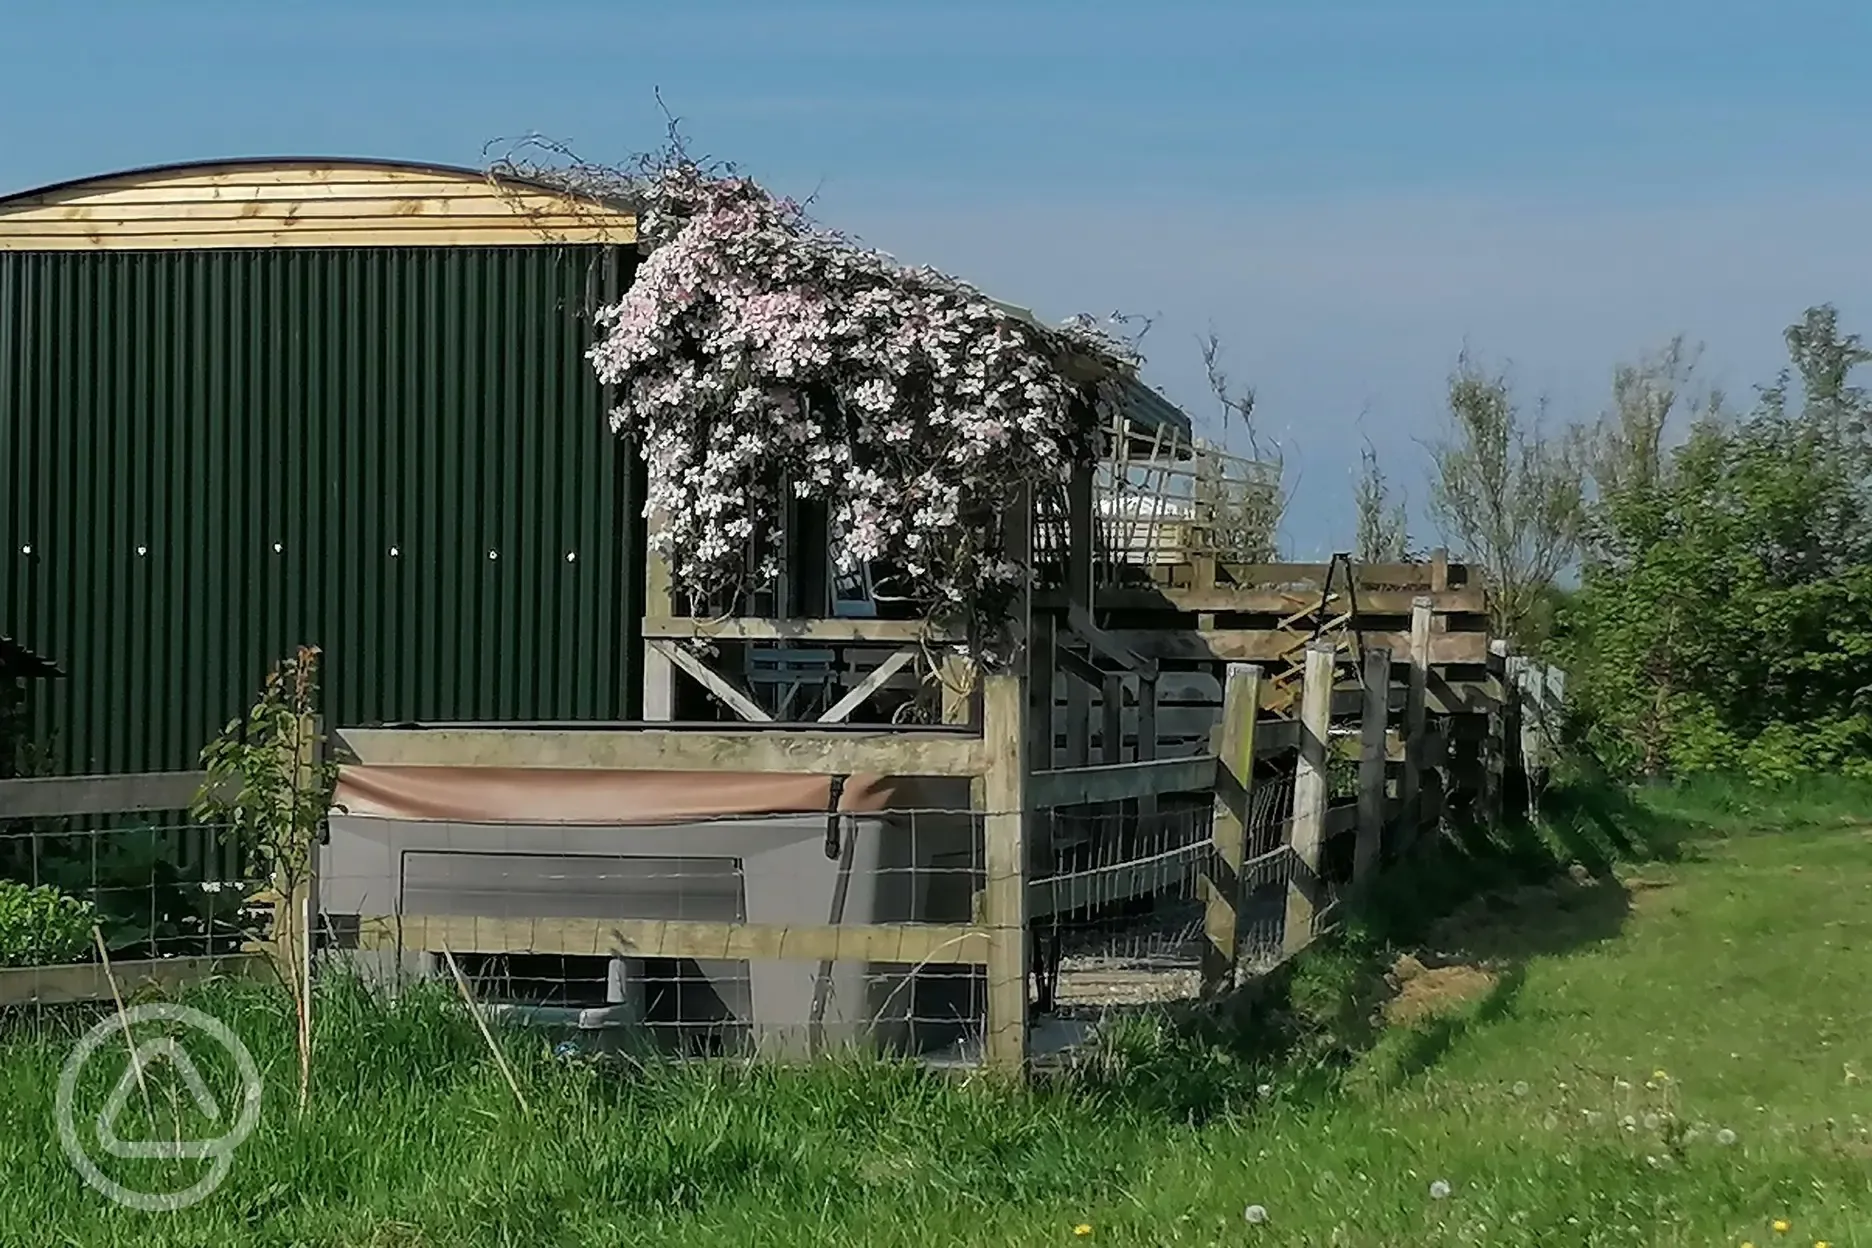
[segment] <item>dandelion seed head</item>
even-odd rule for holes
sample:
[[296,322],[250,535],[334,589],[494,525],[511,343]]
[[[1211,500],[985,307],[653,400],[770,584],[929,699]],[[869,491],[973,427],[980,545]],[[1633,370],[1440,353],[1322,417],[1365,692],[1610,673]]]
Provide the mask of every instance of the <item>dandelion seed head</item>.
[[1429,1193],[1432,1200],[1443,1200],[1449,1197],[1451,1193],[1451,1185],[1442,1178],[1431,1182]]
[[1524,1097],[1528,1095],[1530,1089],[1527,1081],[1517,1081],[1513,1086],[1513,1092],[1518,1097]]
[[1269,1213],[1265,1206],[1258,1204],[1249,1204],[1244,1210],[1243,1216],[1246,1222],[1257,1225],[1266,1223],[1269,1218]]
[[1737,1135],[1735,1131],[1726,1127],[1717,1131],[1715,1138],[1719,1145],[1729,1146],[1737,1142]]

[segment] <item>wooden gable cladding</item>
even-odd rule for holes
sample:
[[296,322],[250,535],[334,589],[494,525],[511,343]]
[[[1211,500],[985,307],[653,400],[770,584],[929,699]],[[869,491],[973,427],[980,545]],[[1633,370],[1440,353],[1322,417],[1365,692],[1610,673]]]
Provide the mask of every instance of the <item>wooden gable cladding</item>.
[[491,246],[635,243],[636,219],[628,210],[537,184],[500,180],[472,170],[366,161],[278,160],[187,165],[99,177],[0,199],[0,250],[49,251],[262,248]]

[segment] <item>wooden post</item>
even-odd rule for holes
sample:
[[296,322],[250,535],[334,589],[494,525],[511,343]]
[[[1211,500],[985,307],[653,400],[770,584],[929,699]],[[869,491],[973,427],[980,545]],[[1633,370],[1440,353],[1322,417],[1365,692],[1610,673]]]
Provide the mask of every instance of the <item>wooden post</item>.
[[1413,843],[1422,828],[1422,777],[1427,721],[1427,686],[1433,605],[1432,598],[1421,596],[1414,599],[1411,620],[1409,666],[1405,719],[1405,757],[1400,787],[1401,809],[1399,846],[1403,849]]
[[1291,856],[1283,936],[1284,955],[1291,956],[1311,943],[1321,899],[1320,865],[1328,799],[1327,750],[1337,654],[1333,641],[1318,637],[1307,644],[1301,697],[1300,746],[1294,793],[1290,837]]
[[[1033,732],[1025,720],[1030,694],[1026,679],[1030,663],[1031,579],[1012,607],[1009,627],[1016,649],[1011,670],[982,675],[982,728],[987,765],[981,780],[984,846],[983,922],[991,934],[987,962],[987,1009],[984,1059],[990,1067],[1012,1072],[1024,1071],[1027,1056],[1028,978],[1032,963],[1028,926],[1029,824],[1027,789]],[[1033,561],[1033,504],[1029,494],[1004,519],[1009,558],[1030,569]]]
[[1066,703],[1065,730],[1065,757],[1062,765],[1068,768],[1081,768],[1091,765],[1090,736],[1091,710],[1091,689],[1087,682],[1070,675],[1065,682]]
[[[1138,697],[1136,715],[1137,742],[1135,752],[1135,761],[1154,761],[1157,756],[1157,729],[1158,677],[1153,673],[1138,675]],[[1158,811],[1158,800],[1155,795],[1138,800],[1138,814],[1141,825],[1154,819]]]
[[1243,899],[1241,873],[1245,859],[1261,673],[1257,665],[1230,664],[1227,669],[1220,722],[1216,729],[1217,774],[1212,827],[1212,852],[1202,885],[1206,905],[1202,984],[1205,995],[1234,987],[1239,935],[1239,908]]
[[[675,668],[668,656],[646,641],[643,645],[643,719],[648,722],[665,722],[674,720]],[[663,560],[655,555],[646,555],[644,615],[648,618],[668,618],[674,615],[669,571]]]
[[[1054,728],[1058,683],[1055,651],[1058,644],[1058,618],[1053,612],[1037,612],[1031,623],[1026,661],[1029,685],[1029,717],[1027,730],[1032,768],[1049,771],[1055,765]],[[1066,683],[1074,683],[1069,675]]]
[[1532,801],[1526,731],[1525,708],[1529,684],[1534,683],[1534,670],[1528,658],[1516,654],[1511,645],[1504,659],[1502,719],[1503,796],[1508,817],[1519,819],[1531,813]]
[[[1064,557],[1069,620],[1073,606],[1091,609],[1093,594],[1093,472],[1091,466],[1074,466],[1067,488],[1068,510]],[[1065,727],[1067,767],[1083,767],[1091,764],[1090,740],[1092,688],[1083,680],[1070,677],[1065,683],[1067,710]]]
[[1449,590],[1449,563],[1447,548],[1439,548],[1432,552],[1430,567],[1430,589],[1433,594],[1439,594]]
[[1123,739],[1124,735],[1124,683],[1122,674],[1107,673],[1102,683],[1101,698],[1102,726],[1102,761],[1107,765],[1124,763]]
[[1022,689],[1017,675],[997,672],[983,678],[983,727],[988,765],[984,780],[984,924],[991,930],[987,972],[987,1033],[984,1057],[991,1066],[1019,1070],[1025,1064],[1028,1017],[1028,978],[1030,967],[1027,884],[1026,751],[1022,723]]
[[1094,588],[1094,560],[1096,540],[1094,509],[1094,468],[1090,465],[1074,466],[1068,485],[1068,510],[1064,557],[1068,601],[1088,608],[1092,607]]
[[1388,648],[1372,647],[1365,654],[1358,803],[1358,825],[1353,867],[1354,885],[1364,885],[1379,860],[1384,834],[1386,795],[1386,752],[1392,653]]
[[1483,814],[1490,827],[1499,825],[1506,812],[1506,786],[1508,762],[1509,705],[1513,695],[1509,667],[1512,649],[1510,640],[1497,638],[1490,641],[1488,667],[1495,696],[1488,717],[1488,731],[1483,747]]

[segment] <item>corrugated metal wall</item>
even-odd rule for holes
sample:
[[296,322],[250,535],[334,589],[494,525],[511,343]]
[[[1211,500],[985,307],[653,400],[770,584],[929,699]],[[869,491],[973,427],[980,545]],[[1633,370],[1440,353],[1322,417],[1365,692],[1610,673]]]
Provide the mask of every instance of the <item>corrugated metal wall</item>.
[[592,335],[587,311],[626,277],[628,251],[527,247],[0,254],[0,629],[59,662],[70,676],[35,689],[40,727],[68,773],[190,768],[208,738],[251,701],[270,665],[302,641],[324,647],[327,722],[355,724],[398,719],[595,719],[625,717],[635,697],[640,578],[627,455],[605,426],[603,397],[582,354]]

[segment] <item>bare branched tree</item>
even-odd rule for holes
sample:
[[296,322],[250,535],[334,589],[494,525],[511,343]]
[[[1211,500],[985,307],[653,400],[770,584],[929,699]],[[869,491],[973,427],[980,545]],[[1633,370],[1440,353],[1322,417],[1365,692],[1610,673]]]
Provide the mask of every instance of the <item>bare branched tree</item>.
[[1402,498],[1392,500],[1389,480],[1384,473],[1375,449],[1367,442],[1361,453],[1361,467],[1355,494],[1357,528],[1355,538],[1355,557],[1362,563],[1399,563],[1408,561],[1410,544],[1406,503]]
[[1584,450],[1576,430],[1552,434],[1543,428],[1543,404],[1530,416],[1522,410],[1505,375],[1487,373],[1465,352],[1449,382],[1447,432],[1429,447],[1433,463],[1429,508],[1446,541],[1480,566],[1490,589],[1492,624],[1497,636],[1523,640],[1529,618],[1578,551],[1584,522]]
[[1208,384],[1221,409],[1221,424],[1226,435],[1232,420],[1240,423],[1250,441],[1251,453],[1259,454],[1258,435],[1253,418],[1257,392],[1250,386],[1237,387],[1221,365],[1222,348],[1218,335],[1212,331],[1199,341]]
[[1258,431],[1254,417],[1256,397],[1253,387],[1235,385],[1221,365],[1222,346],[1213,331],[1199,341],[1209,386],[1221,410],[1221,423],[1225,440],[1233,424],[1239,424],[1247,443],[1248,459],[1197,452],[1196,504],[1209,513],[1208,522],[1218,553],[1246,562],[1272,562],[1278,557],[1278,535],[1288,500],[1281,447]]

